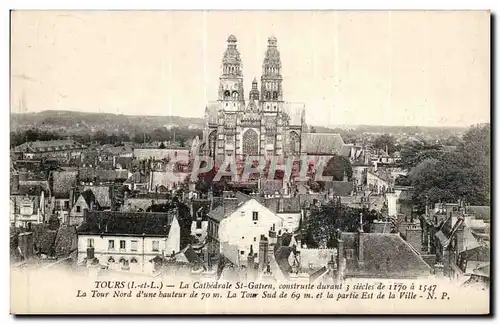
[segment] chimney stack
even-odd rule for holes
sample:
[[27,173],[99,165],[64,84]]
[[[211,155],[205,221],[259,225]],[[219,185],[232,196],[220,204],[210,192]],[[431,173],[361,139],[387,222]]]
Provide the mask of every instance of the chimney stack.
[[444,276],[444,268],[443,264],[437,263],[434,266],[434,270],[435,276],[439,278],[443,278]]
[[12,174],[12,178],[13,182],[12,187],[12,194],[17,194],[19,191],[19,182],[20,180],[19,173],[16,172]]
[[463,216],[462,216],[457,220],[460,222],[461,222],[457,228],[456,233],[455,231],[456,239],[456,243],[457,252],[460,253],[465,250],[464,245],[464,230],[465,226],[463,220]]
[[416,224],[410,224],[406,230],[406,240],[414,249],[420,253],[422,249],[422,231],[421,227]]
[[363,269],[364,267],[364,252],[363,239],[365,234],[363,233],[362,229],[358,232],[357,237],[357,251],[358,267],[359,269]]
[[342,232],[338,230],[337,235],[337,275],[337,280],[340,280],[341,278],[342,269],[344,256],[344,243],[342,239]]
[[268,254],[267,256],[268,250],[268,242],[267,238],[263,235],[262,234],[260,239],[259,246],[259,269],[260,271],[264,271],[267,265],[268,261]]
[[91,260],[94,259],[94,248],[92,247],[88,248],[87,249],[87,260]]

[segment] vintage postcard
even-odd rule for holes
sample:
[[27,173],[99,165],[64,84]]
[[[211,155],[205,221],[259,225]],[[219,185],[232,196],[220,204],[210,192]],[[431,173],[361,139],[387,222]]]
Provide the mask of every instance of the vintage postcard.
[[11,11],[10,234],[11,314],[490,314],[491,201],[490,188],[490,31],[491,17],[489,11],[26,11]]

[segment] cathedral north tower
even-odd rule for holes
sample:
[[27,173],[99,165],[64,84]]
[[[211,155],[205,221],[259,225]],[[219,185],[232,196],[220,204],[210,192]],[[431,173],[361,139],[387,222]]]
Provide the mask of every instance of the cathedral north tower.
[[244,109],[244,95],[243,80],[242,63],[240,54],[237,48],[237,40],[234,35],[230,35],[227,40],[227,47],[224,53],[222,63],[222,72],[220,78],[219,90],[218,95],[218,100],[222,103],[224,111],[236,111]]

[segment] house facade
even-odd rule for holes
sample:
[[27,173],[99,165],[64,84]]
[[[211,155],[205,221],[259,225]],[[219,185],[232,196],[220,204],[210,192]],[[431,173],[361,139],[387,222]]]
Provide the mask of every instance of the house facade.
[[109,269],[123,271],[152,273],[154,269],[153,259],[158,256],[172,255],[180,252],[180,228],[177,218],[171,214],[161,213],[131,213],[109,212],[85,212],[85,221],[77,228],[78,242],[78,264],[84,263],[88,255],[89,248],[93,251],[93,256],[98,259],[100,265]]
[[236,264],[246,264],[247,256],[250,252],[257,253],[258,258],[259,242],[261,235],[268,236],[270,229],[277,232],[282,231],[284,222],[283,218],[279,216],[264,206],[254,199],[250,199],[242,203],[231,213],[220,222],[219,231],[218,235],[220,244],[221,254]]

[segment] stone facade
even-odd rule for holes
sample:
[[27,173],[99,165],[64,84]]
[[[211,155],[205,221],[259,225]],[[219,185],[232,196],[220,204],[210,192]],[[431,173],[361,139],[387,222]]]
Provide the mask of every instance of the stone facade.
[[242,61],[238,50],[236,37],[232,35],[227,40],[227,47],[223,56],[218,95],[218,100],[207,105],[205,113],[206,123],[200,153],[215,157],[233,156],[296,155],[301,153],[301,142],[302,132],[306,129],[304,104],[285,102],[283,96],[283,78],[281,74],[281,61],[275,37],[269,37],[261,72],[260,91],[257,79],[254,79],[246,102],[243,86],[243,80]]

